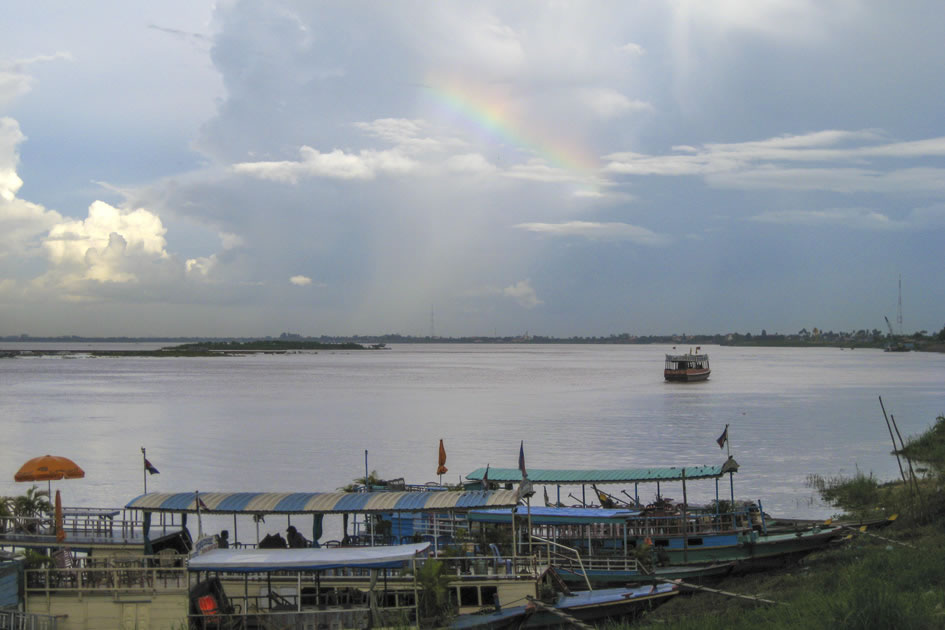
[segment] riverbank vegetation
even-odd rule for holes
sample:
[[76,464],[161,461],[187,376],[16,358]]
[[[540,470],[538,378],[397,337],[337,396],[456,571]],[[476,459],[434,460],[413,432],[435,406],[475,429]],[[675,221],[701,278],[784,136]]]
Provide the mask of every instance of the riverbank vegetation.
[[[799,562],[774,571],[729,578],[716,588],[777,601],[771,606],[704,592],[678,597],[648,614],[635,628],[658,628],[666,630],[739,630],[813,628],[851,630],[879,628],[926,629],[945,627],[945,430],[945,417],[939,417],[929,430],[908,442],[900,454],[908,481],[882,483],[869,474],[858,474],[851,478],[810,478],[810,482],[828,503],[843,511],[834,518],[855,520],[899,516],[889,527],[863,532],[851,527],[849,538],[835,548],[811,554]],[[916,474],[916,484],[909,478],[908,463]]]

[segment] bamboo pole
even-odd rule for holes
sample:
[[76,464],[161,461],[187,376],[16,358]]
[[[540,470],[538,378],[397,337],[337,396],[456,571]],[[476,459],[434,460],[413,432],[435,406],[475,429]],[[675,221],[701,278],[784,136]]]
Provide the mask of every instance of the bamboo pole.
[[904,483],[908,483],[899,456],[895,438],[893,435],[893,431],[882,400],[881,396],[878,396],[881,407],[887,426],[894,449],[894,451],[900,471]]
[[709,592],[735,598],[744,599],[769,604],[783,604],[783,602],[778,602],[754,596],[745,595],[724,591],[690,583],[684,582],[680,579],[672,580],[665,578],[655,578],[659,581],[678,585],[684,588]]
[[873,537],[883,541],[892,543],[914,549],[918,549],[914,545],[893,539],[884,537],[865,531],[865,525],[858,528],[850,526],[842,526],[842,528],[861,534]]
[[916,493],[917,495],[919,492],[918,483],[910,458],[904,453],[905,449],[905,445],[900,433],[893,414],[890,413],[890,418],[892,425],[899,440],[901,451],[903,451],[903,455],[906,459],[910,473],[910,477]]

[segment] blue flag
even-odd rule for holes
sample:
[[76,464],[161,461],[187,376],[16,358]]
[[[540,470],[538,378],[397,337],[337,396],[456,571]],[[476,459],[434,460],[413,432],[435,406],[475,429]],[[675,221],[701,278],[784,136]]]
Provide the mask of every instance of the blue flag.
[[518,467],[521,472],[523,479],[527,477],[527,473],[525,464],[524,447],[524,442],[522,441],[520,446],[520,450]]
[[716,441],[720,448],[724,448],[725,444],[728,440],[728,424],[726,424],[724,431]]

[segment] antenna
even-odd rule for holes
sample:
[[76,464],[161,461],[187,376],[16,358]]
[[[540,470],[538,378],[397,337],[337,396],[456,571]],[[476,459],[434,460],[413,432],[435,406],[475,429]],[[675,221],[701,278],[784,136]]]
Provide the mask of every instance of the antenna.
[[430,337],[432,340],[435,336],[435,325],[434,308],[431,304],[430,317]]

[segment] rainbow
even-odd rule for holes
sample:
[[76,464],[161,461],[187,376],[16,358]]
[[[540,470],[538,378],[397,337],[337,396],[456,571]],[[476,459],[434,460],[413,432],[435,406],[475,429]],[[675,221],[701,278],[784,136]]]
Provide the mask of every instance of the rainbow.
[[501,97],[486,95],[486,91],[437,80],[427,82],[428,92],[437,108],[447,117],[457,119],[494,143],[510,145],[523,152],[542,159],[551,166],[567,171],[579,179],[590,180],[600,167],[597,157],[585,147],[574,141],[561,137],[554,137],[551,133],[536,128],[515,115]]

